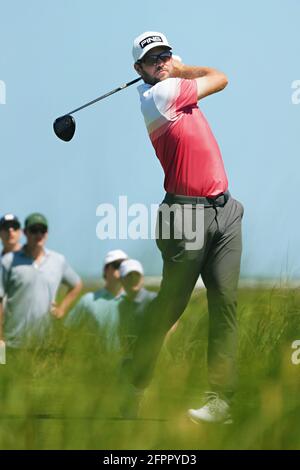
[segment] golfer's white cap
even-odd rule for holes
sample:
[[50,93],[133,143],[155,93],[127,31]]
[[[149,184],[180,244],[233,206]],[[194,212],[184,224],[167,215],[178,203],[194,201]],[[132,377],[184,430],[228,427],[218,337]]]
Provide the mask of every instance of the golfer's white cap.
[[128,259],[128,255],[123,251],[119,249],[115,250],[112,250],[107,253],[104,259],[104,267],[107,265],[116,261],[119,261]]
[[139,261],[132,259],[128,259],[124,261],[123,261],[120,266],[120,277],[122,278],[126,277],[129,273],[134,272],[136,272],[142,275],[144,275],[143,267]]
[[141,59],[145,54],[153,48],[160,46],[164,46],[170,49],[172,49],[166,37],[163,33],[157,32],[149,31],[141,34],[134,40],[132,54],[133,54],[134,62],[136,62]]

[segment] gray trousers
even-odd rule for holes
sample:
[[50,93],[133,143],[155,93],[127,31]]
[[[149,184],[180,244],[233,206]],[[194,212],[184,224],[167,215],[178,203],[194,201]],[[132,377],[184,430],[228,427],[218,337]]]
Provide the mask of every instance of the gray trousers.
[[[169,329],[179,318],[186,308],[200,273],[207,290],[209,317],[208,350],[208,375],[211,389],[230,399],[234,391],[236,382],[237,322],[236,318],[237,298],[237,288],[239,276],[242,246],[241,233],[241,222],[243,214],[243,206],[229,195],[226,201],[223,196],[215,201],[207,200],[203,210],[202,225],[198,223],[196,229],[203,231],[203,244],[197,249],[186,249],[186,240],[184,234],[179,238],[174,238],[175,218],[171,219],[171,235],[169,239],[162,239],[161,230],[164,224],[164,219],[158,216],[158,225],[160,233],[157,243],[163,258],[163,276],[158,296],[150,305],[143,327],[135,345],[134,353],[131,368],[131,383],[140,388],[146,387],[151,379],[154,367],[166,333]],[[189,223],[195,224],[197,208],[194,204],[190,209],[192,216]],[[164,200],[170,205],[172,201],[168,197]]]

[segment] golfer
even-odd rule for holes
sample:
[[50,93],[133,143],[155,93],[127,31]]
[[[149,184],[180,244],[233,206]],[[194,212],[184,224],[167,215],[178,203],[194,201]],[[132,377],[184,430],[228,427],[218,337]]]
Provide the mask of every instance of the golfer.
[[[166,192],[163,205],[184,212],[186,208],[190,217],[184,218],[179,238],[176,215],[165,221],[164,210],[159,211],[158,226],[160,235],[166,224],[171,226],[171,237],[160,236],[156,241],[163,257],[163,278],[158,296],[152,303],[151,309],[135,347],[130,380],[132,387],[127,399],[129,414],[131,406],[134,414],[137,407],[135,402],[150,381],[155,363],[166,333],[184,312],[200,273],[206,287],[209,313],[208,354],[209,389],[205,400],[198,409],[189,410],[189,416],[195,421],[224,422],[230,420],[230,411],[236,380],[237,323],[236,319],[237,293],[242,245],[241,240],[241,221],[244,207],[228,193],[228,183],[220,150],[208,123],[197,105],[198,101],[225,88],[228,82],[225,74],[209,67],[185,65],[172,57],[172,48],[164,34],[152,31],[143,33],[135,39],[133,47],[134,67],[145,83],[138,87],[141,103],[141,108],[152,144],[165,173],[164,185]],[[196,222],[197,243],[191,247],[185,234],[192,230]]]
[[[8,347],[16,349],[26,349],[34,346],[43,347],[46,338],[50,330],[52,317],[62,318],[71,304],[77,298],[82,286],[80,278],[68,264],[64,256],[60,254],[45,248],[48,232],[48,221],[42,214],[34,213],[26,217],[24,233],[28,241],[20,251],[8,253],[2,257],[0,271],[0,340],[4,339]],[[54,302],[60,283],[66,284],[68,288],[67,294],[59,305]],[[2,300],[5,295],[6,299],[4,313]]]

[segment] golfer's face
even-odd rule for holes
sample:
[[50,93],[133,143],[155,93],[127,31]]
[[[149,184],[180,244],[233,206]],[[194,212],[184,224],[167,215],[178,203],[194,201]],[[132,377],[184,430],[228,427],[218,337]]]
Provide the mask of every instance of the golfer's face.
[[0,237],[2,241],[4,248],[8,248],[18,244],[21,236],[21,232],[20,228],[16,228],[15,226],[9,225],[8,226],[0,230]]
[[[158,82],[166,79],[170,76],[172,69],[172,60],[171,56],[168,56],[169,52],[168,48],[162,47],[155,47],[148,52],[142,60],[142,62],[137,66],[136,70],[139,72],[146,83],[154,84]],[[160,53],[163,56],[159,57]]]
[[38,247],[42,247],[44,246],[48,236],[48,228],[42,225],[33,225],[25,230],[25,234],[27,238],[27,244],[32,248]]
[[123,287],[125,291],[128,296],[135,294],[140,290],[143,284],[143,277],[140,273],[134,272],[132,272],[128,274],[128,275],[121,279]]

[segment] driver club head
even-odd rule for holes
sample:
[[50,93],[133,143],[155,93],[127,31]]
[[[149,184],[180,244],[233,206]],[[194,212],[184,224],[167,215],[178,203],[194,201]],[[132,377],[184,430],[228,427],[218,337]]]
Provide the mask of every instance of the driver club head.
[[54,131],[57,137],[66,142],[70,141],[73,137],[76,129],[76,123],[74,118],[70,115],[65,115],[63,116],[58,118],[54,121],[53,126]]

